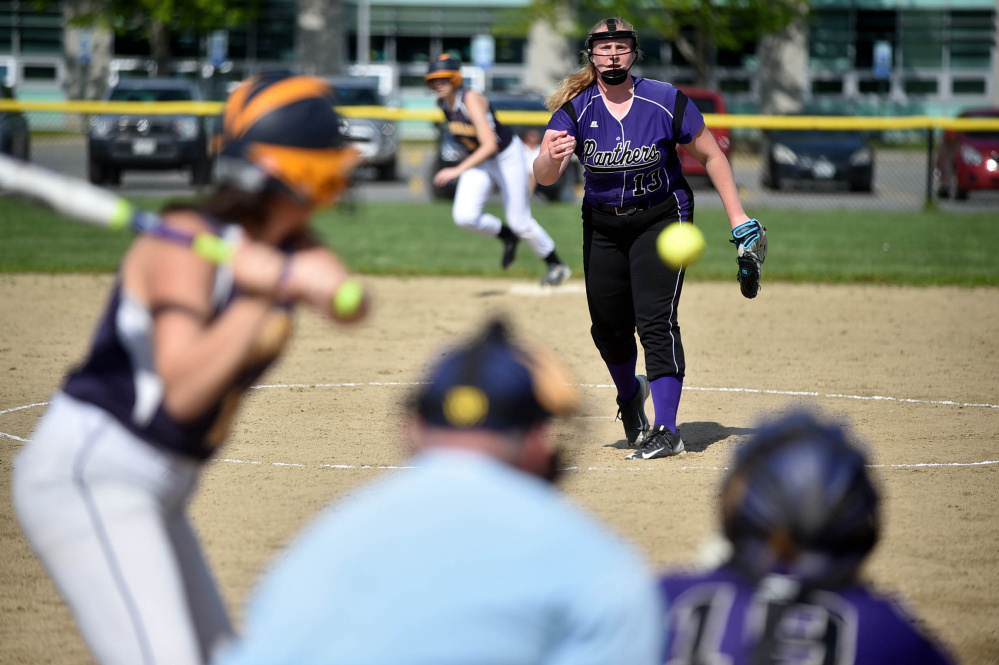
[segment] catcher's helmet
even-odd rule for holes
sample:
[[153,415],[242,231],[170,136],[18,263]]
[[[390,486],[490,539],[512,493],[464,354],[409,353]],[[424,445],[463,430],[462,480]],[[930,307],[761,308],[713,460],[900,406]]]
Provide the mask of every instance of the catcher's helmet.
[[725,534],[734,546],[733,563],[758,580],[773,571],[788,574],[808,583],[833,585],[852,579],[860,565],[876,544],[879,533],[879,497],[867,473],[865,455],[850,442],[842,428],[820,424],[811,414],[799,413],[765,426],[737,452],[734,467],[724,482],[722,496],[723,525]]
[[462,86],[463,78],[461,72],[461,62],[448,54],[443,54],[430,61],[428,71],[425,77],[425,82],[429,85],[432,80],[439,79],[449,80],[456,88]]
[[228,98],[223,118],[223,133],[219,159],[219,175],[222,182],[246,191],[263,191],[269,188],[283,189],[305,203],[320,204],[332,202],[349,181],[350,173],[359,160],[359,153],[349,145],[343,134],[343,121],[333,108],[333,93],[328,84],[314,77],[278,73],[255,76],[241,84]]

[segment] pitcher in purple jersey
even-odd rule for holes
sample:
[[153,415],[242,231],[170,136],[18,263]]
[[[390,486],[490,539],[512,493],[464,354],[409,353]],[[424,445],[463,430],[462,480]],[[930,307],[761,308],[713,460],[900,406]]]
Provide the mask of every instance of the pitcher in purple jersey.
[[722,487],[722,527],[730,549],[726,563],[706,573],[664,575],[659,586],[669,606],[665,663],[679,665],[722,662],[738,665],[811,663],[826,665],[942,665],[951,661],[942,649],[920,631],[913,617],[891,599],[877,595],[858,579],[859,570],[879,537],[879,498],[868,472],[866,457],[841,428],[821,423],[812,413],[796,413],[760,428],[750,441],[739,448]]
[[[442,54],[430,62],[425,80],[430,89],[438,98],[438,105],[444,114],[450,131],[470,153],[457,165],[439,170],[433,177],[434,184],[442,187],[457,178],[457,183],[452,213],[455,223],[460,227],[488,237],[497,237],[503,244],[502,268],[506,269],[514,262],[517,245],[522,239],[546,265],[546,271],[541,281],[542,286],[559,286],[571,276],[571,270],[561,259],[555,249],[554,241],[533,217],[530,208],[530,188],[521,140],[511,129],[498,121],[488,100],[482,95],[463,86],[460,62],[448,54]],[[499,188],[507,224],[497,217],[483,211],[487,198],[494,187]]]
[[[723,203],[732,229],[754,222],[743,210],[728,162],[708,130],[698,109],[671,84],[631,76],[630,69],[641,55],[633,26],[619,17],[597,22],[586,39],[585,64],[579,71],[565,78],[558,89],[545,100],[553,113],[533,168],[538,184],[555,183],[575,153],[585,168],[585,193],[582,205],[584,268],[592,337],[617,387],[617,402],[628,445],[640,447],[627,458],[648,459],[677,455],[685,450],[675,422],[686,367],[677,314],[685,270],[673,271],[658,258],[656,238],[669,223],[693,224],[694,195],[684,178],[676,151],[677,142],[704,165]],[[636,376],[637,353],[636,328],[645,352],[646,374]],[[643,405],[651,392],[656,417],[651,430]]]
[[176,204],[162,213],[162,228],[181,238],[210,233],[232,241],[233,262],[217,266],[165,235],[144,235],[135,239],[122,260],[107,307],[86,360],[69,374],[28,442],[15,458],[12,487],[15,512],[24,534],[67,603],[96,661],[104,665],[164,664],[199,665],[210,661],[214,649],[233,637],[227,610],[187,513],[204,464],[224,441],[244,393],[281,354],[292,332],[292,305],[302,302],[334,317],[332,302],[342,284],[355,284],[336,255],[309,236],[308,220],[318,205],[332,202],[344,188],[360,155],[345,142],[329,85],[317,78],[274,74],[250,78],[232,93],[226,105],[219,188],[203,200]]

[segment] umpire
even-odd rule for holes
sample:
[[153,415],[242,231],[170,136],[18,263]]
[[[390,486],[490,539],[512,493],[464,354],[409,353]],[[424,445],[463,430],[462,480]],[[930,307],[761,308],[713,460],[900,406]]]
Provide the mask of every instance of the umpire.
[[218,661],[222,665],[269,663],[380,665],[541,665],[654,664],[661,655],[663,615],[654,580],[635,551],[595,519],[567,501],[553,484],[558,452],[548,426],[551,417],[568,415],[578,399],[562,364],[549,352],[514,341],[506,324],[492,320],[478,336],[450,351],[433,367],[412,402],[412,460],[403,470],[389,474],[322,514],[270,572],[248,608],[246,636]]

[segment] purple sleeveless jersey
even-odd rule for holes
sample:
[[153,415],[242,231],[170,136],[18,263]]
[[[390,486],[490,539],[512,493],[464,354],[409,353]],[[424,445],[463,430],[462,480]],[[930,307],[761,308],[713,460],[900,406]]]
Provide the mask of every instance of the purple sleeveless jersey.
[[603,204],[621,207],[647,201],[656,204],[674,196],[678,210],[685,211],[692,207],[693,194],[682,177],[680,163],[675,153],[674,143],[688,144],[704,124],[702,115],[693,103],[687,103],[678,135],[673,137],[673,115],[678,89],[667,83],[634,77],[634,102],[625,117],[619,121],[609,112],[595,83],[568,102],[576,114],[574,120],[565,107],[555,111],[546,128],[557,131],[565,130],[577,139],[576,154],[585,169],[585,198],[592,204]]
[[[893,602],[876,596],[860,585],[852,585],[831,591],[813,591],[805,602],[786,609],[778,628],[776,648],[781,663],[828,665],[946,665],[952,661],[917,629],[914,619]],[[727,663],[731,665],[750,665],[753,646],[771,607],[754,598],[756,590],[752,583],[732,568],[724,566],[710,572],[696,575],[674,574],[661,578],[660,589],[669,607],[665,663],[672,665],[703,663]]]

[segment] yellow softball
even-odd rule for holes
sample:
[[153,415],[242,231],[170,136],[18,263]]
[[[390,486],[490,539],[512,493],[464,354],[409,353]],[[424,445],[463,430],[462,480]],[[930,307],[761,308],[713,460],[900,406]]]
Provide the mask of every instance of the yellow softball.
[[348,278],[342,282],[336,290],[333,297],[332,304],[332,312],[337,319],[344,320],[351,320],[357,316],[364,302],[364,288],[360,280],[353,278]]
[[682,267],[689,267],[698,261],[703,254],[706,244],[703,234],[698,228],[691,223],[671,223],[660,234],[657,239],[657,247],[658,253],[663,262],[673,270],[678,270]]

